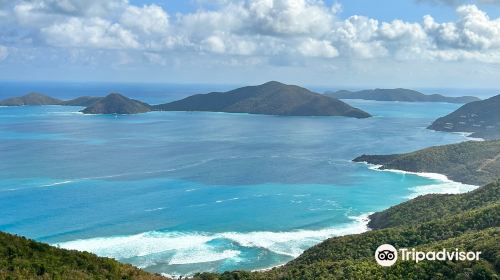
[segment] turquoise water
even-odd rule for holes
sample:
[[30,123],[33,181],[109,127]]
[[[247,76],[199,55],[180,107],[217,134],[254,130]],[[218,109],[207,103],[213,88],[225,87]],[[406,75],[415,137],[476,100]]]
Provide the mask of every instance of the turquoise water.
[[340,117],[285,117],[215,113],[158,112],[129,116],[89,116],[78,113],[79,108],[54,106],[36,107],[0,107],[0,230],[23,235],[66,248],[85,250],[131,263],[150,271],[171,274],[188,274],[198,271],[221,271],[233,269],[261,269],[281,264],[292,259],[309,247],[329,237],[366,231],[366,215],[427,192],[458,192],[468,190],[470,186],[407,174],[376,171],[363,164],[352,163],[351,159],[365,153],[383,154],[405,152],[430,146],[464,141],[464,135],[435,132],[424,129],[436,118],[455,110],[460,105],[440,103],[400,103],[350,100],[351,104],[374,114],[374,118],[360,120]]

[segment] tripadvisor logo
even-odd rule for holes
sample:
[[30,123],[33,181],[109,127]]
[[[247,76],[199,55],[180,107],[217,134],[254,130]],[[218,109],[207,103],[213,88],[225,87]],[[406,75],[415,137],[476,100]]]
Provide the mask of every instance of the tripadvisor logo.
[[[414,248],[410,250],[406,248],[400,248],[399,251],[400,261],[413,261],[417,263],[424,260],[431,261],[478,261],[481,252],[474,252],[470,251],[468,252],[457,249],[450,251],[443,249],[439,251],[427,251],[429,252],[418,251]],[[380,245],[375,252],[375,259],[378,264],[382,266],[387,267],[394,265],[398,259],[398,250],[393,246],[389,244]]]

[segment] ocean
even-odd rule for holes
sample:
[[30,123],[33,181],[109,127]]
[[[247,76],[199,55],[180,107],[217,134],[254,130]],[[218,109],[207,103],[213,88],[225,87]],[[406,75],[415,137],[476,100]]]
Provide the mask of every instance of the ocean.
[[[387,102],[348,100],[349,104],[373,114],[374,118],[360,119],[337,117],[293,117],[197,112],[158,112],[124,116],[82,115],[79,107],[44,106],[40,107],[0,107],[0,230],[25,236],[65,248],[89,251],[101,256],[112,257],[150,271],[172,275],[186,275],[201,271],[254,270],[277,266],[291,260],[308,248],[330,237],[367,231],[367,215],[425,193],[456,193],[470,190],[475,187],[453,182],[438,176],[374,170],[371,166],[350,161],[361,154],[383,154],[407,152],[431,146],[460,142],[468,139],[465,135],[430,131],[425,128],[434,120],[459,108],[459,104]],[[172,100],[194,93],[225,89],[229,86],[213,88],[201,85],[174,87],[116,85],[78,91],[52,85],[52,89],[38,90],[34,84],[23,86],[64,98],[86,93],[125,90],[129,96],[154,103]],[[4,84],[0,89],[4,96],[5,89],[13,86]]]

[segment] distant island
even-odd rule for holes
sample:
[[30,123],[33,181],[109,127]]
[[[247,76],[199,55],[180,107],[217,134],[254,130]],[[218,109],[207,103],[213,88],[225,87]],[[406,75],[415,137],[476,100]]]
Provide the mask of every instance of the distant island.
[[426,172],[443,174],[452,180],[475,185],[482,185],[493,181],[500,177],[500,140],[495,141],[471,141],[442,146],[432,147],[410,153],[403,154],[383,155],[363,155],[352,160],[356,162],[366,162],[371,164],[382,165],[379,169],[394,169],[413,172]]
[[26,95],[21,97],[16,97],[10,98],[0,101],[0,106],[28,106],[53,105],[57,105],[61,104],[62,100],[61,100],[54,98],[38,93],[30,93]]
[[152,110],[150,105],[133,99],[128,98],[120,94],[113,93],[94,102],[88,107],[81,111],[82,113],[87,114],[136,114],[149,112]]
[[83,96],[84,97],[80,97],[70,100],[61,102],[59,105],[66,106],[74,106],[87,107],[91,106],[102,99],[103,99],[103,97],[99,97]]
[[372,115],[359,109],[353,107],[339,100],[327,97],[298,86],[285,84],[273,81],[257,86],[251,86],[240,88],[227,92],[216,92],[191,96],[181,100],[159,105],[153,106],[153,110],[166,111],[203,111],[216,112],[239,113],[291,116],[342,116],[360,118],[367,118]]
[[477,137],[487,139],[500,139],[500,95],[498,95],[485,100],[466,104],[460,108],[448,115],[438,119],[431,125],[427,128],[437,131],[456,132],[467,132],[472,133],[471,137]]
[[134,114],[155,111],[198,111],[257,114],[288,116],[341,116],[359,118],[369,118],[370,114],[336,99],[327,97],[298,86],[284,84],[277,82],[269,82],[258,86],[250,86],[237,89],[227,92],[216,92],[205,94],[197,94],[178,101],[153,106],[140,101],[131,99],[117,93],[111,94],[105,97],[81,97],[66,101],[51,98],[41,94],[31,94],[26,96],[8,99],[0,102],[0,105],[9,106],[32,105],[55,105],[88,107],[81,111],[86,114]]
[[479,98],[471,96],[455,97],[448,97],[438,94],[427,95],[417,91],[408,89],[399,88],[395,89],[379,89],[356,91],[351,91],[343,90],[335,92],[326,92],[325,95],[331,97],[339,99],[357,99],[381,101],[390,101],[413,102],[437,102],[458,103],[462,104],[480,100]]

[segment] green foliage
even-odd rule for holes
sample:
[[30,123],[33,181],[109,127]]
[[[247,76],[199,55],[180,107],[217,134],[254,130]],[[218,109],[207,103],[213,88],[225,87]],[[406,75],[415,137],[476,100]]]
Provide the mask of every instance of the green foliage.
[[391,155],[364,155],[355,159],[356,162],[365,162],[383,165],[382,169],[395,169],[413,172],[427,172],[444,174],[454,181],[477,185],[483,185],[494,181],[500,178],[500,140],[495,141],[472,141],[442,146],[432,147],[414,152],[405,154]]
[[373,229],[379,229],[404,225],[412,225],[456,214],[466,210],[483,206],[493,202],[497,201],[500,196],[500,182],[495,182],[479,188],[471,192],[457,195],[441,194],[432,194],[421,196],[411,200],[392,207],[388,209],[371,215],[369,225]]
[[138,269],[130,265],[122,264],[112,259],[98,257],[93,254],[61,249],[20,237],[0,232],[0,279],[57,279],[65,280],[70,279],[119,279],[123,280],[130,279],[167,279],[158,275],[154,275]]

